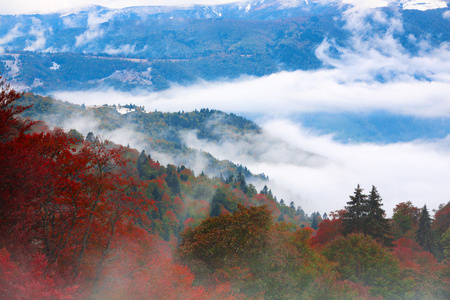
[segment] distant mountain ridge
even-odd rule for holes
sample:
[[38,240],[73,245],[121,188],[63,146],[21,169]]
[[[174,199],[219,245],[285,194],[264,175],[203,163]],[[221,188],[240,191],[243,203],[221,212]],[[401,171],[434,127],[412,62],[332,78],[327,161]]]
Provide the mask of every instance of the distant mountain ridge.
[[313,14],[320,10],[327,9],[338,6],[346,9],[350,6],[359,9],[389,7],[395,7],[407,10],[419,10],[423,11],[433,9],[446,8],[448,5],[446,0],[388,0],[384,1],[356,0],[331,0],[327,1],[313,0],[261,0],[257,1],[247,0],[242,0],[224,4],[209,5],[190,3],[183,5],[175,5],[133,6],[121,8],[110,8],[98,5],[87,5],[72,9],[67,9],[54,13],[63,15],[78,14],[85,11],[92,11],[111,10],[116,11],[120,14],[134,14],[140,16],[146,15],[161,18],[166,17],[173,18],[182,16],[192,18],[203,18],[258,19],[274,19],[278,17],[283,17],[297,15],[301,12]]
[[[308,70],[323,67],[322,62],[316,55],[315,50],[326,39],[331,39],[344,46],[352,41],[348,39],[351,34],[345,26],[345,11],[363,3],[376,3],[379,11],[387,16],[402,19],[403,31],[395,34],[406,50],[414,53],[420,50],[416,43],[411,43],[411,36],[418,40],[426,40],[435,46],[450,40],[450,16],[442,1],[428,1],[420,2],[437,9],[425,10],[405,10],[401,7],[413,7],[414,1],[369,2],[335,1],[328,2],[312,1],[267,1],[241,2],[214,6],[160,7],[133,7],[121,9],[111,9],[95,6],[72,12],[26,15],[0,15],[0,73],[5,74],[16,89],[48,94],[56,90],[80,90],[109,87],[121,90],[129,90],[137,88],[155,91],[167,89],[174,83],[185,85],[191,84],[200,79],[209,81],[236,78],[245,75],[260,77],[284,70]],[[389,31],[389,24],[379,23],[372,34],[382,34]]]

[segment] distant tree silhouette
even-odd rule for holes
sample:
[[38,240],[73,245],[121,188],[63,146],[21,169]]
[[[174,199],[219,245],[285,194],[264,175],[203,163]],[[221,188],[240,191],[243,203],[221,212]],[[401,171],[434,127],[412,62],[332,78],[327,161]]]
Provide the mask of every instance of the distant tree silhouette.
[[390,246],[392,245],[391,229],[388,221],[385,217],[385,211],[380,207],[384,204],[381,203],[382,200],[375,186],[372,186],[372,189],[368,197],[367,204],[367,215],[364,219],[363,233],[370,235],[377,240],[383,242],[385,245]]
[[221,206],[223,206],[226,200],[226,195],[222,188],[218,188],[215,192],[212,199],[211,204],[210,216],[212,217],[219,216],[221,213]]
[[350,200],[351,201],[347,202],[346,211],[343,217],[343,234],[345,235],[356,232],[360,232],[363,227],[364,218],[367,213],[367,196],[362,193],[363,190],[358,183],[353,196],[350,196]]
[[433,233],[431,227],[431,221],[426,205],[423,206],[421,213],[418,228],[416,234],[416,242],[426,250],[432,253],[434,252],[434,242]]

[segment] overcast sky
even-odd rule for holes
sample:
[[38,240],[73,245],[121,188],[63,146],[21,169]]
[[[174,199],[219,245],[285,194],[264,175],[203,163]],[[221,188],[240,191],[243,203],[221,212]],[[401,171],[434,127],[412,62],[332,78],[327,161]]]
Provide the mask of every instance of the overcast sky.
[[114,8],[120,8],[134,6],[168,5],[178,5],[201,4],[220,4],[234,2],[238,2],[235,0],[16,0],[12,1],[8,0],[1,0],[0,10],[0,14],[43,13],[48,12],[52,12],[94,4]]

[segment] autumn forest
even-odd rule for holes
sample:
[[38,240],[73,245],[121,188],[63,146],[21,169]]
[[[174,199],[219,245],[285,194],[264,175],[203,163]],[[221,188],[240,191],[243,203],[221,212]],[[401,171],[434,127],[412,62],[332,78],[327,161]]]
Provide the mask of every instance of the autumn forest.
[[259,191],[247,181],[244,173],[210,178],[203,173],[197,174],[183,165],[162,165],[148,153],[117,144],[91,133],[84,136],[75,130],[51,129],[46,123],[21,116],[29,107],[16,103],[23,96],[1,80],[0,101],[0,299],[449,299],[450,295],[450,202],[443,203],[436,212],[407,201],[397,204],[389,219],[383,209],[382,192],[375,187],[362,187],[356,183],[348,199],[342,199],[342,210],[308,215],[301,208],[277,199],[268,186]]

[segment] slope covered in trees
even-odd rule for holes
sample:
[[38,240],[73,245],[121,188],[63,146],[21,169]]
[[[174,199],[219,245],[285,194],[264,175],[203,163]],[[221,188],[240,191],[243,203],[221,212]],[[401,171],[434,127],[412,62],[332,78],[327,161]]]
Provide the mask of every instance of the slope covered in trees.
[[110,106],[86,107],[56,100],[50,97],[44,97],[30,93],[26,93],[16,102],[23,106],[32,106],[27,110],[22,112],[21,116],[39,120],[43,119],[52,126],[62,127],[68,119],[74,121],[71,123],[87,122],[96,123],[99,130],[103,131],[106,136],[111,131],[123,128],[130,128],[133,132],[133,140],[145,148],[172,157],[174,163],[181,165],[195,165],[199,157],[207,163],[202,171],[213,176],[237,176],[238,172],[242,172],[247,178],[266,180],[266,176],[262,174],[252,174],[245,166],[237,165],[232,162],[218,159],[205,152],[192,149],[187,147],[183,138],[188,133],[193,132],[198,139],[214,142],[238,138],[247,134],[261,134],[261,129],[255,123],[237,115],[225,113],[217,110],[203,109],[190,112],[165,113],[157,111],[145,113],[141,108],[131,104],[123,105],[137,110],[124,115],[117,112],[117,106]]
[[[184,166],[161,165],[148,154],[90,135],[85,139],[74,131],[66,132],[57,128],[50,130],[45,123],[28,121],[17,116],[26,108],[20,105],[12,106],[20,96],[3,83],[0,103],[0,299],[237,299],[380,299],[449,299],[448,267],[449,227],[448,204],[441,207],[431,219],[425,206],[421,211],[410,203],[399,203],[391,220],[387,220],[381,207],[381,197],[374,186],[367,197],[359,185],[345,209],[321,218],[318,212],[307,217],[301,209],[278,201],[267,186],[258,192],[252,184],[248,184],[243,173],[225,178],[211,178],[203,174],[197,175]],[[362,211],[354,217],[353,201],[358,194]],[[393,231],[371,231],[373,221],[381,228],[390,227]],[[433,235],[425,234],[433,243],[423,244],[424,233],[430,229]],[[384,243],[386,235],[394,240],[393,244]],[[346,222],[357,222],[361,227],[347,226]],[[433,244],[432,250],[421,247]]]

